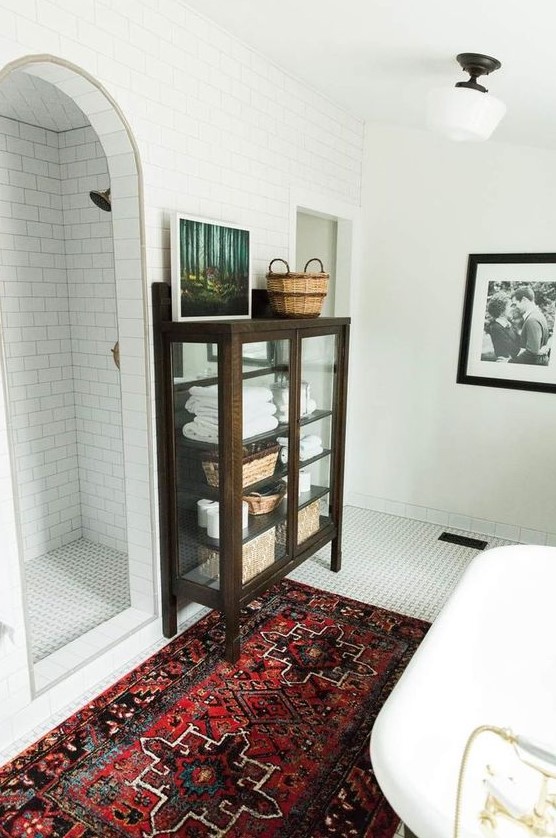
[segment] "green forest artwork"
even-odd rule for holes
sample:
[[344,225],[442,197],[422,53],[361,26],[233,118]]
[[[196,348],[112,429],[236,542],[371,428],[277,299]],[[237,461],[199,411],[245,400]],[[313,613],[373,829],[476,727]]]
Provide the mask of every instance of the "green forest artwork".
[[240,317],[249,315],[249,231],[236,228],[187,219],[180,219],[179,226],[180,261],[180,293],[182,317]]

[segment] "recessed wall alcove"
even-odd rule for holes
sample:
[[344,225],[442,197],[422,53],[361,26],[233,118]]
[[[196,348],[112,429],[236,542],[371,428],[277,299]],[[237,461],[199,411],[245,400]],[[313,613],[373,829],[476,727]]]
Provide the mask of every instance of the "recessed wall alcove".
[[[32,694],[37,694],[154,619],[156,613],[150,399],[142,182],[138,149],[121,109],[95,79],[81,69],[50,55],[35,55],[15,61],[0,70],[0,111],[6,200],[0,214],[1,257],[0,296],[2,371],[5,421],[0,421],[0,447],[9,452],[10,480],[2,480],[1,505],[12,508],[18,549],[12,553],[14,598],[24,613],[17,630],[24,632],[30,666]],[[68,622],[67,645],[41,643],[36,611],[61,607],[60,622]],[[104,587],[111,596],[118,588],[112,611],[99,612],[100,625],[88,625],[85,612],[99,594],[95,584],[104,572]],[[56,573],[45,583],[33,570],[46,554]],[[105,211],[90,199],[89,192],[110,189],[111,207]],[[48,583],[52,587],[50,606],[42,596]],[[75,591],[74,610],[65,599],[69,590]],[[112,352],[119,347],[119,370]]]

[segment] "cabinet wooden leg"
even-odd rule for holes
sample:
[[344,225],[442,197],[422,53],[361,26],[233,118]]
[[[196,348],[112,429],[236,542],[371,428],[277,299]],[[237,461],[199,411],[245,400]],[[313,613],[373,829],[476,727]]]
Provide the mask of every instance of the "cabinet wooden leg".
[[162,611],[162,625],[164,638],[165,637],[169,639],[175,636],[177,632],[177,598],[172,595],[167,596],[163,596]]
[[230,633],[227,628],[226,632],[225,645],[225,658],[227,662],[234,664],[239,660],[241,649],[240,638],[239,634],[230,635]]
[[335,572],[339,572],[341,568],[342,558],[342,554],[340,546],[338,539],[333,539],[331,543],[331,570]]

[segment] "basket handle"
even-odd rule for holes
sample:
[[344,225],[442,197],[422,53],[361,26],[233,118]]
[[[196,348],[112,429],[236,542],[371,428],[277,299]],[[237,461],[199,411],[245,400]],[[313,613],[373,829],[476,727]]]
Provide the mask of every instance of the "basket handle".
[[290,271],[289,265],[286,260],[278,258],[275,258],[270,262],[268,270],[269,273],[272,273],[272,265],[276,262],[281,262],[285,265],[287,270],[287,275],[288,273],[289,275]]
[[322,261],[318,258],[314,257],[306,262],[304,269],[304,272],[308,271],[307,270],[308,265],[313,261],[315,261],[319,262],[320,266],[320,272],[323,273],[325,272],[324,269]]

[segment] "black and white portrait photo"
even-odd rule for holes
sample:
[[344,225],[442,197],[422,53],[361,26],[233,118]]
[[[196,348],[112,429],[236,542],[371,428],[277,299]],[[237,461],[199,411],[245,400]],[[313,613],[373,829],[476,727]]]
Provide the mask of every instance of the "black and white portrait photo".
[[469,255],[457,377],[457,383],[556,392],[556,352],[552,353],[552,345],[556,307],[556,254],[473,254]]
[[481,360],[487,361],[539,365],[547,366],[549,362],[555,312],[556,290],[556,282],[531,281],[528,285],[510,281],[489,281],[484,322],[484,336],[481,354]]

